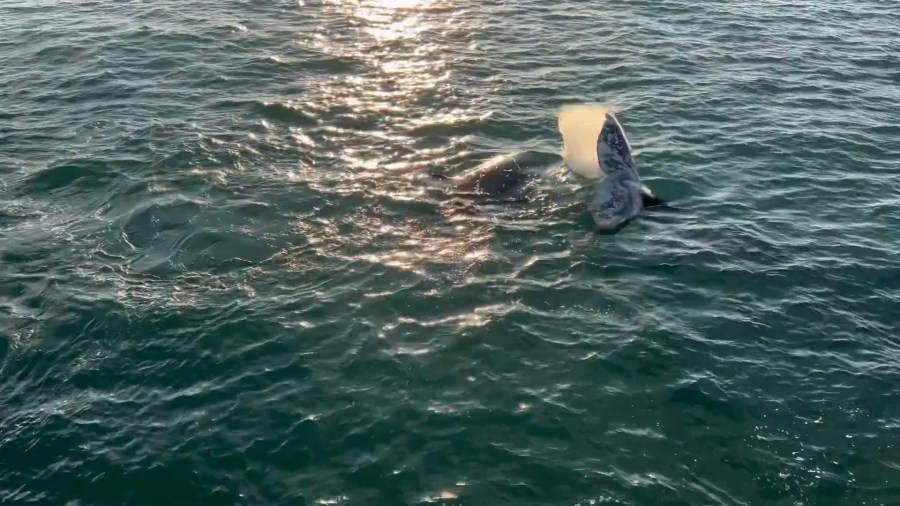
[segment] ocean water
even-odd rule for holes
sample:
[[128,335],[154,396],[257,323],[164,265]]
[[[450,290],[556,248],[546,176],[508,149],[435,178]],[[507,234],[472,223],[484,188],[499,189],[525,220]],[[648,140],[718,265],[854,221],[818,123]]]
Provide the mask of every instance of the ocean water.
[[[0,3],[0,503],[66,505],[527,505],[900,504],[900,37],[900,5],[891,1],[645,1],[279,0],[7,1]],[[570,103],[618,103],[644,182],[678,210],[649,213],[614,235],[596,235],[584,206],[595,184],[561,167],[556,113]],[[536,198],[527,204],[456,204],[446,180],[494,155],[524,151],[540,175]]]

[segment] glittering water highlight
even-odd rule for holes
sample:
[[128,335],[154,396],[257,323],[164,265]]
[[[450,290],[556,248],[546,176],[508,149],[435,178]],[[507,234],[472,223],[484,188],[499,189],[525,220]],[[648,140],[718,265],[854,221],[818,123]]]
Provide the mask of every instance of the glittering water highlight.
[[[892,504],[900,494],[897,310],[900,299],[898,186],[900,13],[891,2],[513,2],[305,0],[301,2],[28,1],[0,4],[0,502],[11,504]],[[678,213],[648,213],[614,236],[595,236],[585,205],[594,183],[558,165],[562,147],[556,113],[571,103],[618,103],[643,182],[678,208]],[[446,181],[497,155],[524,151],[540,178],[536,196],[529,204],[454,206]]]

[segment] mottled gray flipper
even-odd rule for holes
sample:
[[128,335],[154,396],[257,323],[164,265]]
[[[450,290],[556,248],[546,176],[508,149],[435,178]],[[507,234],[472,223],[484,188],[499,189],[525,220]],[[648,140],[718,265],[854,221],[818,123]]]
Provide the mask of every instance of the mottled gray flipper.
[[643,208],[644,197],[642,195],[644,191],[639,178],[629,143],[620,124],[612,113],[607,112],[604,124],[597,141],[598,161],[604,176],[596,195],[589,207],[598,229],[613,230],[640,213]]

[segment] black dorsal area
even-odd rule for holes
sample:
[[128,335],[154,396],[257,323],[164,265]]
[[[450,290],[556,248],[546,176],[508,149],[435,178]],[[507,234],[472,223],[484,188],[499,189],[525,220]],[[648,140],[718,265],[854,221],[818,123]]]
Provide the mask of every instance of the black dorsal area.
[[642,200],[644,208],[648,208],[663,205],[665,204],[665,201],[656,197],[650,193],[642,190]]

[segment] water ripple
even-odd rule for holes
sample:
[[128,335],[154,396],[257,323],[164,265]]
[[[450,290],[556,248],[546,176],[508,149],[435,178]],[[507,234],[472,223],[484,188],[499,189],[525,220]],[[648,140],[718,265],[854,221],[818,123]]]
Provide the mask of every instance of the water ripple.
[[[885,2],[660,3],[498,2],[477,5],[435,0],[305,0],[299,2],[9,3],[0,6],[0,255],[0,428],[0,502],[98,504],[496,504],[757,504],[886,503],[896,496],[899,355],[894,314],[899,300],[897,155],[898,13]],[[560,166],[556,113],[565,103],[619,103],[644,181],[676,209],[649,212],[615,236],[594,236],[584,205],[592,186]],[[448,180],[499,154],[525,152],[540,177],[534,202],[496,206],[457,198]]]

